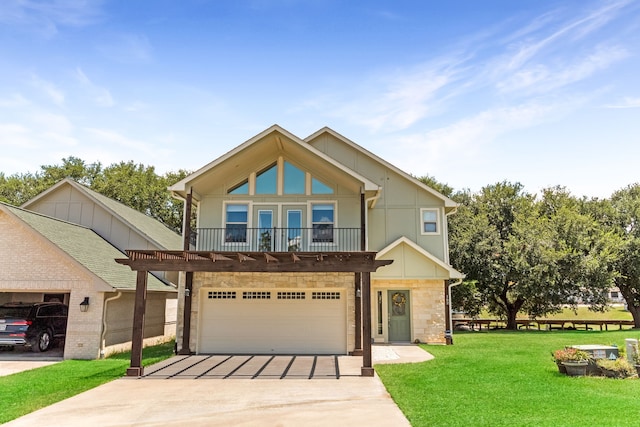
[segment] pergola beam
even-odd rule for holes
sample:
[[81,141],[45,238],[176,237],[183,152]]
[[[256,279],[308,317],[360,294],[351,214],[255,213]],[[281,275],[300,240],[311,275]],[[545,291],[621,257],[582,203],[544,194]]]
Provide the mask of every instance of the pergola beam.
[[228,272],[374,272],[380,267],[390,264],[391,260],[375,260],[376,252],[331,252],[327,253],[299,252],[294,253],[284,252],[267,253],[263,252],[218,252],[196,251],[168,251],[128,250],[128,259],[115,259],[119,264],[128,265],[132,270],[139,271]]

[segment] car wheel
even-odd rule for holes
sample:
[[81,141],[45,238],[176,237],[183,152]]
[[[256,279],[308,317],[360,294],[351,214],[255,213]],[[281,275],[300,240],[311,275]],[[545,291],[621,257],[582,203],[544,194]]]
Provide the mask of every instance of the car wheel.
[[43,352],[47,351],[50,347],[51,343],[51,334],[47,331],[43,331],[38,334],[37,339],[32,348],[34,352]]

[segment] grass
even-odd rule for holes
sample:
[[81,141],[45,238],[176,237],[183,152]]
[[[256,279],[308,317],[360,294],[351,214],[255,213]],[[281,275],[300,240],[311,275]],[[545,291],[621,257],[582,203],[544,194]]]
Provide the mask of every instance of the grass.
[[[115,354],[104,360],[67,360],[51,365],[2,377],[0,377],[0,401],[2,405],[0,412],[0,424],[4,423],[29,413],[123,376],[129,364],[130,356],[129,352]],[[173,341],[143,349],[143,365],[147,366],[172,356],[173,352]]]
[[434,360],[418,364],[378,365],[376,370],[391,395],[413,426],[549,426],[596,425],[640,426],[640,416],[638,412],[638,397],[640,393],[640,382],[637,378],[622,380],[608,379],[600,377],[568,377],[560,374],[550,355],[552,350],[574,344],[615,344],[624,348],[624,338],[638,338],[640,332],[627,330],[610,332],[590,331],[493,331],[486,333],[456,333],[453,346],[425,346],[426,350],[436,356]]

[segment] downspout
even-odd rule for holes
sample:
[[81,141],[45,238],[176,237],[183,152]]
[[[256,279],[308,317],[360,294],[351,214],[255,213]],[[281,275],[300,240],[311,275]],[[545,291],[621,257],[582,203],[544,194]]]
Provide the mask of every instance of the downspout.
[[105,350],[107,327],[108,326],[106,318],[107,310],[107,306],[109,302],[117,299],[121,297],[123,292],[117,290],[117,294],[115,296],[105,299],[103,307],[103,312],[102,317],[103,325],[101,337],[100,352],[100,359],[103,359],[105,355]]
[[447,345],[453,345],[453,323],[452,319],[451,298],[451,288],[458,285],[462,283],[463,279],[457,279],[457,281],[446,285],[446,321],[448,328],[445,332],[445,340]]

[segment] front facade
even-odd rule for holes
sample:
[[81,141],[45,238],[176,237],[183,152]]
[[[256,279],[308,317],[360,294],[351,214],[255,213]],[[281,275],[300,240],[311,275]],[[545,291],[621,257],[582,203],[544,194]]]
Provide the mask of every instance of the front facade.
[[[370,335],[375,342],[414,342],[445,343],[446,320],[445,305],[447,283],[463,276],[448,265],[447,216],[456,209],[455,203],[330,129],[324,128],[304,140],[277,126],[273,126],[171,187],[174,196],[185,200],[195,213],[197,225],[190,233],[192,251],[212,253],[237,253],[242,264],[242,254],[265,253],[266,263],[261,271],[241,271],[236,267],[223,271],[196,271],[190,279],[184,273],[178,300],[178,346],[184,351],[200,353],[317,354],[358,354],[362,349],[362,337]],[[323,260],[333,257],[345,259],[372,252],[377,253],[380,268],[365,273],[357,268],[347,271],[321,271]],[[269,265],[269,258],[277,254],[308,262],[303,271]]]

